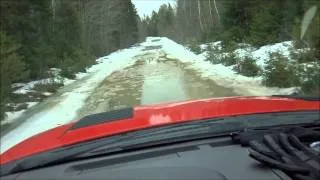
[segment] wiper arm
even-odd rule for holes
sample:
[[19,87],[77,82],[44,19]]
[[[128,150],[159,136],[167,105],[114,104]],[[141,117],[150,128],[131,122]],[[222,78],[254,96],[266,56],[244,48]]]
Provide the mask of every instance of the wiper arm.
[[272,95],[272,97],[289,98],[301,100],[312,101],[320,101],[320,96],[314,96],[298,95]]

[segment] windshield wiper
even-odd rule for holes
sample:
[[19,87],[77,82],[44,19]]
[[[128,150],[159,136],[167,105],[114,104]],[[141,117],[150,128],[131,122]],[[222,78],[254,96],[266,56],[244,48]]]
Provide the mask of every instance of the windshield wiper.
[[272,97],[289,98],[301,100],[312,101],[320,101],[320,96],[314,96],[298,95],[272,95]]

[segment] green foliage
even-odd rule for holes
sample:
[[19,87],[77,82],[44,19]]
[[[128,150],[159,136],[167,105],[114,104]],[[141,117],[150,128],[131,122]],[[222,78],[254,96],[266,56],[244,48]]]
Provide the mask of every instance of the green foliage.
[[311,63],[305,64],[305,66],[300,74],[301,84],[302,92],[307,95],[313,95],[320,96],[320,74],[319,72],[320,66],[319,62],[313,62]]
[[168,5],[165,4],[161,6],[157,14],[158,14],[158,21],[156,25],[157,27],[159,37],[160,36],[171,36],[174,32],[173,26],[174,24],[174,11],[170,4]]
[[53,82],[49,83],[39,83],[34,86],[33,90],[34,90],[42,92],[48,92],[55,93],[62,85],[63,87],[63,83],[57,82]]
[[202,51],[200,45],[199,46],[198,42],[194,41],[190,41],[188,47],[190,50],[196,54],[200,54]]
[[235,65],[239,60],[236,56],[236,54],[232,52],[228,53],[226,54],[228,55],[222,56],[220,59],[220,61],[223,65],[228,66]]
[[223,41],[227,42],[231,41],[239,43],[244,41],[247,37],[249,35],[249,31],[252,17],[251,13],[255,6],[256,7],[257,2],[255,1],[237,0],[232,0],[225,4],[225,10],[223,14],[222,15],[222,26],[223,28],[221,38]]
[[[233,0],[198,1],[182,0],[177,0],[177,12],[175,17],[176,23],[175,28],[176,34],[172,37],[176,40],[185,43],[190,39],[195,38],[201,42],[209,42],[221,40],[226,44],[235,43],[250,43],[255,46],[260,46],[288,40],[292,40],[293,35],[292,32],[300,26],[303,13],[313,5],[319,5],[320,1],[308,0],[267,0],[263,1]],[[317,15],[307,33],[310,34],[303,40],[303,44],[308,44],[316,49],[320,49],[316,44],[319,44],[319,16]]]
[[74,73],[70,68],[64,67],[60,73],[61,76],[64,77],[68,78],[69,79],[75,79],[76,77]]
[[290,54],[291,59],[293,59],[297,61],[299,63],[303,63],[319,61],[320,59],[317,59],[316,54],[316,50],[301,50],[297,52],[295,51],[291,51]]
[[234,68],[234,70],[238,72],[240,74],[245,76],[252,77],[260,75],[261,71],[262,71],[260,67],[258,66],[253,58],[249,56],[247,56],[240,60],[239,60],[237,64]]
[[21,103],[23,104],[19,104],[14,110],[15,111],[20,111],[28,108],[28,104],[26,103]]
[[248,38],[250,43],[255,46],[262,46],[268,44],[279,42],[279,38],[281,23],[281,10],[280,1],[266,1],[267,3],[262,4],[257,8],[255,13],[253,15],[252,21],[250,25],[250,37]]
[[300,27],[302,22],[297,20],[295,26],[293,30],[293,36],[295,41],[296,48],[309,48],[313,50],[314,56],[316,59],[320,59],[320,14],[319,7],[320,9],[320,4],[318,1],[318,11],[314,18],[312,20],[310,25],[307,30],[303,39],[300,39],[301,31]]
[[[28,73],[30,72],[26,70],[26,66],[24,62],[23,63],[23,58],[18,52],[21,46],[21,45],[14,41],[11,37],[6,35],[6,33],[2,32],[0,32],[0,41],[1,51],[0,53],[1,77],[4,78],[8,79],[8,81],[13,82],[24,80],[28,78]],[[3,78],[2,81],[0,82],[3,82]]]
[[219,47],[213,47],[210,45],[209,44],[206,48],[207,55],[206,56],[206,60],[214,64],[218,64],[221,63],[221,59],[220,61],[221,55],[221,51],[217,48]]
[[0,108],[0,120],[4,115],[5,105],[8,100],[8,93],[9,95],[11,85],[13,82],[22,81],[28,78],[29,71],[27,69],[26,71],[26,66],[24,62],[23,63],[23,58],[18,52],[21,47],[21,45],[14,41],[12,37],[8,36],[5,32],[0,31],[0,45],[1,49],[0,56],[0,65],[1,69],[0,74],[1,79],[0,84],[0,93],[1,91],[0,97],[1,101]]
[[153,11],[151,17],[145,17],[142,21],[143,28],[145,29],[143,36],[167,36],[172,37],[174,33],[175,35],[174,28],[174,19],[175,17],[174,10],[169,3],[169,5],[164,4],[159,8],[158,12]]
[[299,78],[297,75],[297,70],[298,66],[290,63],[288,58],[278,53],[271,53],[269,59],[266,63],[267,64],[265,68],[265,70],[263,74],[263,81],[265,85],[273,87],[273,86],[278,87],[287,87],[298,86],[300,83]]

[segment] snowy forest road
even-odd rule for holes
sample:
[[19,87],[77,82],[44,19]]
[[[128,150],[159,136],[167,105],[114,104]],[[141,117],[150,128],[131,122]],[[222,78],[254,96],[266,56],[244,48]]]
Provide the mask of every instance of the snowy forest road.
[[27,138],[44,131],[81,118],[87,115],[140,105],[199,99],[215,97],[221,97],[234,96],[239,95],[232,89],[221,86],[212,80],[201,76],[201,72],[197,71],[190,66],[191,62],[183,61],[183,56],[175,56],[165,51],[175,50],[173,51],[181,50],[182,54],[188,53],[183,47],[164,38],[161,43],[168,46],[167,50],[160,45],[155,45],[156,39],[149,39],[149,42],[118,51],[100,59],[97,64],[91,67],[86,76],[76,80],[72,83],[63,87],[55,94],[33,107],[29,109],[10,125],[1,131],[1,145],[0,154],[4,151]]

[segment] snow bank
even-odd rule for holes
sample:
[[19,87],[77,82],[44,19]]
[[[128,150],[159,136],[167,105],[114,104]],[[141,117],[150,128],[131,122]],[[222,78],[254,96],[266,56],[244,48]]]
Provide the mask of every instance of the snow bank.
[[35,80],[37,81],[31,81],[27,83],[17,83],[12,85],[12,89],[13,88],[20,86],[21,87],[13,92],[13,93],[18,94],[26,94],[33,91],[32,89],[33,89],[35,85],[40,84],[47,84],[51,83],[53,79],[49,78],[45,78],[47,79]]
[[[240,58],[243,58],[247,56],[252,57],[257,60],[256,61],[257,65],[263,68],[266,64],[266,62],[269,58],[269,54],[278,52],[286,57],[290,58],[290,50],[293,49],[293,42],[291,41],[284,41],[284,42],[268,45],[263,46],[258,49],[257,49],[253,47],[249,44],[241,43],[238,44],[239,48],[234,51],[235,55]],[[222,50],[221,40],[216,42],[199,45],[204,51],[209,45],[213,48],[217,48],[218,50]],[[229,53],[223,53],[220,55],[224,56],[228,54]],[[207,53],[205,52],[202,54],[204,55]]]
[[257,50],[252,52],[252,55],[254,59],[257,59],[257,61],[256,61],[259,66],[263,67],[265,66],[265,62],[269,59],[269,53],[273,53],[277,52],[289,58],[290,56],[290,49],[294,48],[293,47],[293,42],[291,41],[284,41],[286,42],[276,43],[277,44],[263,46]]
[[[241,95],[254,96],[266,96],[278,94],[285,94],[283,95],[291,94],[297,91],[297,87],[287,88],[274,88],[266,87],[261,84],[263,78],[259,77],[248,77],[238,74],[232,70],[232,67],[227,67],[220,64],[215,65],[205,60],[205,54],[196,55],[185,47],[165,37],[161,38],[160,41],[153,42],[154,39],[159,39],[155,37],[149,37],[143,45],[153,46],[156,45],[162,45],[162,50],[168,54],[167,57],[177,59],[182,62],[190,64],[190,68],[197,70],[201,75],[203,77],[209,78],[213,80],[218,84],[225,87],[233,88],[235,92]],[[279,51],[285,54],[289,55],[289,49],[292,44],[291,42],[284,42],[273,45],[261,47],[260,49],[256,50],[254,56],[259,56],[261,61],[265,61],[267,57],[267,52],[275,52]],[[221,42],[214,42],[210,44],[212,45],[220,47]],[[248,53],[247,52],[238,52],[241,53]]]

